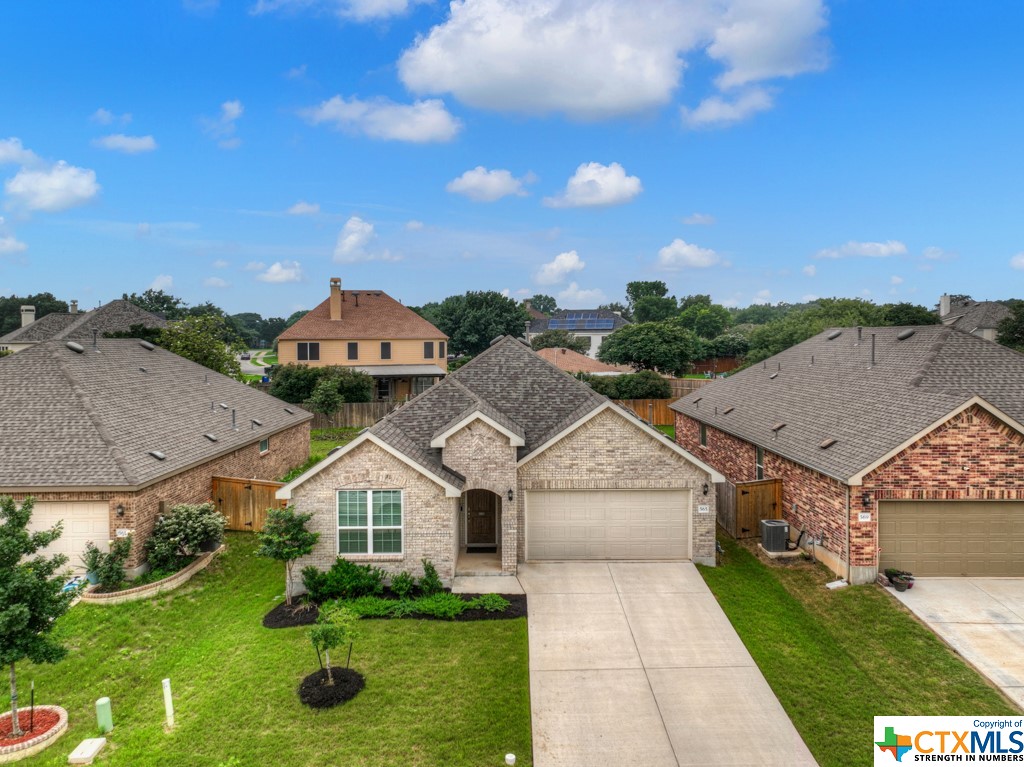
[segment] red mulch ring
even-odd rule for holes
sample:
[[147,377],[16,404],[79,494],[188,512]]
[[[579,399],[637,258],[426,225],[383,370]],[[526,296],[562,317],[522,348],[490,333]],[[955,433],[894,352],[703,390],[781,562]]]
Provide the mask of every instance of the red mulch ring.
[[332,668],[333,685],[327,685],[328,675],[325,669],[316,672],[304,678],[298,690],[301,702],[312,708],[328,708],[346,702],[354,697],[365,687],[365,679],[360,673],[350,668]]
[[15,739],[11,737],[11,716],[9,712],[0,718],[0,746],[11,746],[38,737],[57,725],[60,719],[59,714],[55,711],[47,709],[36,709],[34,717],[34,729],[29,731],[31,711],[22,707],[19,711],[19,724],[25,734]]

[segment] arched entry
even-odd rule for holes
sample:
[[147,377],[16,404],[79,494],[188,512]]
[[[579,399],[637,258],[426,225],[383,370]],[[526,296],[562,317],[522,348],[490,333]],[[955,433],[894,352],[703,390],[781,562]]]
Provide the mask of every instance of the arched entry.
[[501,497],[493,492],[485,489],[474,489],[466,492],[464,507],[465,541],[467,552],[495,551],[500,543],[500,530]]

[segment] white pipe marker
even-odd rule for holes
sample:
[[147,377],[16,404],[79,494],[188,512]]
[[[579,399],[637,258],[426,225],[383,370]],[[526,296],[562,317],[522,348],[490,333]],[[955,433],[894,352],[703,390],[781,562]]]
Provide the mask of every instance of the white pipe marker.
[[168,729],[174,728],[174,712],[173,705],[170,682],[170,678],[162,680],[163,693],[166,715],[166,725]]

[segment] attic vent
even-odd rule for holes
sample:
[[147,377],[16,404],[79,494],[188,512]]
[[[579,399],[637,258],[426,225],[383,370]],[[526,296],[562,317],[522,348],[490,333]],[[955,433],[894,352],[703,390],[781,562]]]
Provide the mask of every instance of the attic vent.
[[786,426],[786,422],[778,422],[772,426],[771,429],[773,432],[777,432]]
[[779,373],[777,372],[773,372],[769,377],[770,380],[773,380],[778,377]]
[[827,449],[834,445],[838,440],[834,438],[827,438],[819,444],[819,449]]
[[138,370],[143,373],[146,373],[147,371],[148,370],[144,367],[139,367]]
[[489,346],[492,346],[501,340],[504,337],[499,335],[490,341]]
[[217,442],[218,438],[214,435],[211,433],[205,433],[203,436],[211,442]]
[[907,329],[900,332],[897,336],[897,340],[901,341],[910,338],[917,332],[913,329]]
[[223,409],[227,410],[229,406],[228,405],[224,403],[220,403],[219,406]]
[[163,452],[155,450],[151,450],[153,451],[149,451],[149,455],[150,455],[160,461],[165,460],[166,456]]
[[256,427],[261,426],[263,425],[261,420],[255,419],[251,419],[251,430],[255,430]]
[[729,407],[722,411],[722,415],[729,415],[732,411],[736,409],[736,408],[730,405]]
[[286,413],[290,414],[294,414],[294,410],[290,409],[292,408],[285,407],[284,410]]
[[827,340],[834,340],[842,335],[842,330],[836,330],[827,335]]
[[699,403],[702,399],[702,397],[697,397],[697,398],[693,400],[694,405],[698,407],[699,409]]
[[148,341],[142,340],[138,344],[143,348],[149,351],[153,351],[156,348],[154,344]]
[[69,341],[70,342],[66,342],[66,347],[72,351],[81,355],[84,351],[84,347],[77,343]]

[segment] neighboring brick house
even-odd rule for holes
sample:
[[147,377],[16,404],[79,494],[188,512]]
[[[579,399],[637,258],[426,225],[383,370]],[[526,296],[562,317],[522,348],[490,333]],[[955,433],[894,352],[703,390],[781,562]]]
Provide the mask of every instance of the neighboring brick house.
[[69,313],[54,312],[35,319],[35,306],[21,306],[22,326],[0,337],[0,351],[18,352],[45,341],[52,340],[72,341],[82,344],[91,343],[94,337],[103,337],[105,333],[126,332],[137,326],[160,329],[166,327],[167,323],[164,319],[140,308],[126,300],[118,299],[87,312],[79,312],[77,301],[71,301]]
[[939,325],[913,328],[849,328],[829,330],[733,376],[708,385],[674,403],[677,442],[716,468],[732,483],[782,478],[783,517],[791,523],[791,535],[820,540],[818,555],[838,573],[857,583],[870,582],[881,568],[896,567],[919,575],[1024,576],[1024,365],[1024,355],[956,329]]
[[342,290],[340,278],[331,278],[329,297],[277,337],[279,364],[293,363],[317,367],[332,365],[350,367],[373,376],[375,383],[375,398],[379,400],[406,399],[424,391],[447,372],[447,336],[413,311],[380,290]]
[[68,555],[71,567],[79,567],[79,556],[90,539],[103,551],[119,531],[132,533],[133,547],[129,568],[141,565],[143,545],[160,513],[179,503],[200,503],[211,499],[213,475],[274,480],[308,459],[310,413],[138,339],[100,339],[94,345],[50,340],[0,360],[0,389],[3,393],[3,425],[0,429],[0,496],[36,499],[32,528],[44,529],[63,519],[64,533],[50,548]]
[[540,358],[520,341],[507,336],[495,341],[489,349],[278,491],[278,497],[315,516],[310,527],[322,533],[316,550],[298,564],[328,568],[339,555],[396,572],[422,573],[421,559],[430,558],[446,581],[455,573],[461,555],[476,552],[493,553],[493,570],[514,575],[518,562],[546,560],[675,559],[714,564],[714,483],[723,477],[625,410]]
[[939,317],[942,324],[948,325],[991,341],[997,341],[999,324],[1013,313],[1008,306],[1000,302],[992,301],[977,302],[970,299],[954,302],[948,294],[940,296],[939,309]]
[[559,347],[554,347],[538,350],[537,354],[550,363],[569,374],[583,373],[596,376],[615,376],[636,372],[627,366],[607,364],[570,349]]
[[587,338],[591,344],[586,355],[596,359],[597,353],[604,339],[616,330],[629,324],[619,312],[603,309],[591,310],[558,310],[548,318],[532,319],[527,325],[526,341],[528,342],[535,336],[548,330],[566,330],[574,336]]

